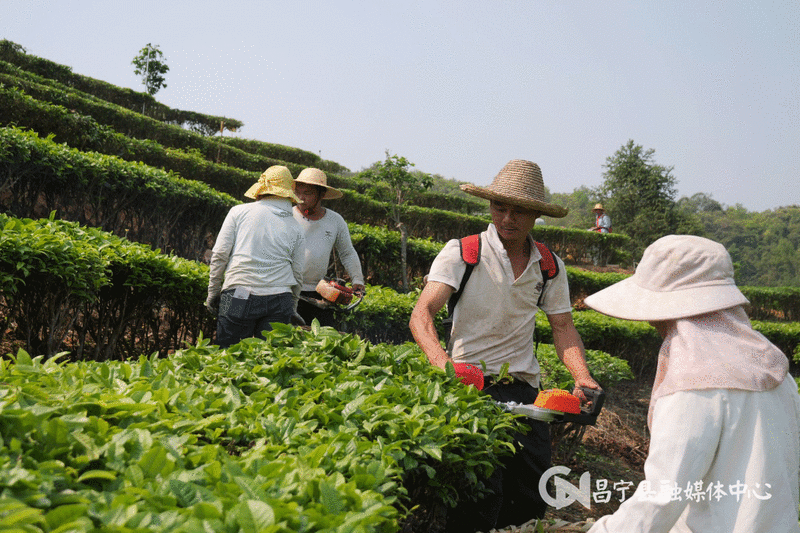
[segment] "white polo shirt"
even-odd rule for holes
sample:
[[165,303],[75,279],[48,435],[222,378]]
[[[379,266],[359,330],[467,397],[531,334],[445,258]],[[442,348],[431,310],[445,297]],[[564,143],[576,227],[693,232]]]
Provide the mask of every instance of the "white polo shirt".
[[[447,350],[454,361],[479,365],[483,361],[489,374],[499,374],[504,363],[509,363],[509,373],[528,382],[535,387],[539,386],[539,365],[533,354],[533,337],[537,304],[542,288],[542,275],[539,263],[541,256],[531,237],[531,255],[528,265],[518,279],[514,278],[511,262],[499,238],[494,225],[490,224],[481,235],[482,244],[480,261],[475,267],[455,308],[451,336]],[[459,240],[455,239],[448,242],[432,263],[428,280],[445,283],[457,290],[467,266],[461,257]],[[571,311],[567,277],[563,262],[556,255],[559,271],[556,277],[547,281],[541,308],[548,315]]]

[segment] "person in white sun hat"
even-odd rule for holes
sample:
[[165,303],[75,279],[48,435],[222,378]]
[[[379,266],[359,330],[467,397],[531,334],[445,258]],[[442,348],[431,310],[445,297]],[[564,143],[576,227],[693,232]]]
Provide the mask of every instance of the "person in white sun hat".
[[648,423],[651,433],[648,457],[644,466],[645,480],[613,515],[604,516],[590,529],[590,533],[651,532],[799,533],[798,520],[800,461],[800,398],[795,380],[788,374],[789,360],[779,349],[752,328],[743,305],[749,302],[735,285],[732,261],[723,245],[697,236],[671,235],[657,240],[646,249],[634,275],[584,299],[587,306],[615,318],[650,322],[663,337],[649,409]]
[[262,337],[263,330],[271,330],[271,322],[290,323],[302,283],[304,240],[302,230],[292,216],[292,203],[299,200],[292,190],[292,177],[288,167],[276,165],[268,168],[244,195],[257,201],[234,206],[227,214],[213,248],[210,262],[207,307],[217,315],[217,342],[220,347],[227,347],[247,337]]
[[[342,198],[342,192],[327,184],[327,177],[323,171],[315,168],[306,168],[300,172],[293,184],[293,188],[300,201],[293,209],[293,216],[303,230],[305,241],[305,265],[301,295],[317,299],[323,299],[316,291],[317,283],[327,275],[331,261],[334,248],[339,259],[351,280],[355,294],[363,295],[365,288],[361,264],[356,251],[353,246],[347,223],[341,215],[323,206],[322,201]],[[298,313],[309,326],[315,317],[324,326],[335,326],[335,318],[331,310],[318,308],[300,299],[297,309]]]

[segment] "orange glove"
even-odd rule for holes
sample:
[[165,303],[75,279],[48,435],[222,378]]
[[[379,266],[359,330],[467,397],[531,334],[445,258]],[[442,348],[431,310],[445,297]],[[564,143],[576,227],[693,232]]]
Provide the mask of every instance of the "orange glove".
[[466,385],[474,385],[478,390],[482,390],[484,385],[484,376],[482,370],[477,366],[467,363],[455,363],[454,365],[455,372],[460,381]]

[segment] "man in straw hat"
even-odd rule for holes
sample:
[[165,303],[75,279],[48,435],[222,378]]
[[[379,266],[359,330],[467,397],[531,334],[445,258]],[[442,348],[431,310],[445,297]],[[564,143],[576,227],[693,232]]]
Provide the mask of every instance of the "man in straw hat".
[[244,195],[257,201],[234,206],[227,214],[213,249],[210,265],[207,307],[218,314],[217,341],[220,347],[227,347],[247,337],[262,336],[262,331],[271,329],[271,322],[290,323],[302,283],[304,244],[302,230],[292,216],[292,201],[299,201],[292,189],[292,175],[286,166],[273,166],[268,168]]
[[[347,224],[341,215],[322,206],[322,200],[340,199],[343,195],[339,190],[328,185],[325,173],[317,168],[305,168],[295,180],[293,186],[299,202],[293,209],[293,216],[303,230],[305,241],[305,268],[303,274],[303,285],[301,295],[317,299],[323,299],[315,290],[318,283],[328,272],[332,250],[335,248],[341,262],[351,281],[355,293],[363,295],[365,288],[360,260],[353,246]],[[321,309],[300,299],[297,309],[299,314],[308,325],[315,318],[324,326],[334,326],[335,322],[332,310]]]
[[[540,368],[534,354],[533,337],[539,299],[552,327],[557,353],[575,379],[576,395],[586,400],[577,387],[599,388],[587,369],[582,341],[573,323],[566,273],[563,262],[557,256],[558,274],[544,284],[540,265],[541,253],[529,234],[538,216],[564,217],[567,209],[545,202],[543,180],[538,164],[514,159],[502,169],[490,186],[485,188],[467,184],[460,186],[464,192],[490,200],[491,225],[481,235],[480,260],[473,270],[455,307],[450,339],[445,350],[440,343],[433,319],[460,285],[467,266],[461,256],[459,239],[449,241],[433,262],[426,285],[412,313],[410,327],[415,339],[433,365],[444,369],[448,362],[454,363],[457,375],[465,380],[470,372],[480,372],[481,363],[485,363],[488,376],[478,375],[485,391],[498,401],[534,403],[540,384]],[[448,531],[481,531],[521,524],[544,515],[546,506],[538,490],[539,479],[551,462],[549,426],[543,422],[528,420],[531,430],[528,434],[517,434],[518,451],[484,483],[495,493],[476,502],[462,502],[448,516]],[[507,362],[513,380],[510,384],[493,380]]]
[[600,203],[596,203],[593,209],[596,217],[596,225],[588,230],[600,233],[611,233],[612,229],[611,219],[607,213],[606,215],[603,205]]
[[795,381],[787,372],[790,362],[780,350],[752,328],[743,306],[748,301],[735,285],[731,257],[721,244],[697,236],[671,235],[657,240],[646,249],[633,276],[585,298],[585,303],[597,311],[617,318],[650,322],[663,337],[649,409],[650,446],[644,469],[646,479],[615,513],[600,519],[589,532],[596,533],[627,531],[655,532],[797,533],[800,465],[800,399]]

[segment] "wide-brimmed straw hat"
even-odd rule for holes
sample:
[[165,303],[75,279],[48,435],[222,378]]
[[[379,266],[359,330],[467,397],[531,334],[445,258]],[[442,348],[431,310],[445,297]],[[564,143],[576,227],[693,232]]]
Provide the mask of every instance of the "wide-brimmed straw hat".
[[325,192],[322,198],[326,200],[333,199],[340,199],[344,194],[338,189],[328,186],[326,174],[321,170],[314,168],[306,168],[300,172],[294,183],[303,183],[317,186],[325,188]]
[[541,170],[537,164],[529,161],[521,160],[513,160],[506,164],[488,187],[481,187],[471,184],[462,184],[460,188],[469,194],[487,199],[537,211],[543,214],[556,218],[564,217],[569,212],[566,208],[545,202],[545,190]]
[[247,190],[244,195],[249,198],[256,198],[261,195],[273,195],[287,198],[299,204],[299,200],[293,191],[293,181],[291,173],[286,166],[275,165],[270,167],[262,173],[258,181]]
[[596,203],[592,210],[595,211],[604,211],[604,208],[602,204],[600,203]]
[[708,313],[749,303],[747,299],[735,285],[732,260],[724,246],[714,241],[701,237],[686,235],[670,235],[658,239],[646,249],[634,275],[587,297],[583,302],[588,306],[604,314],[623,319],[649,321],[674,320]]

